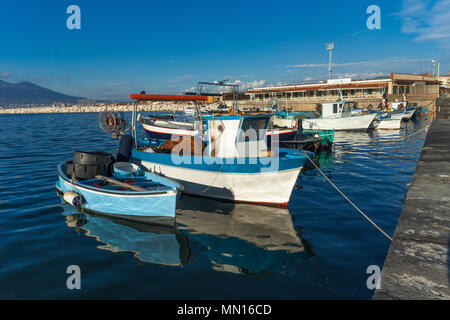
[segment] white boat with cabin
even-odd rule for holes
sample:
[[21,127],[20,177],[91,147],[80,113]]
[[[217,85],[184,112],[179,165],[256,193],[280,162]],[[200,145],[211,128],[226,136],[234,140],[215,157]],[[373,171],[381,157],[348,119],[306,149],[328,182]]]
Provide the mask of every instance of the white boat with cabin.
[[[140,165],[146,169],[176,181],[185,187],[183,192],[199,196],[232,201],[287,207],[291,195],[302,167],[308,162],[308,157],[313,157],[311,152],[273,147],[269,148],[266,140],[267,130],[272,120],[272,115],[219,115],[217,116],[205,116],[205,140],[194,136],[183,137],[181,142],[172,140],[167,141],[167,146],[152,147],[148,145],[136,143],[131,154],[132,162]],[[131,99],[146,100],[158,100],[158,95],[145,95],[131,95]],[[136,108],[133,112],[133,124],[136,123]],[[134,136],[136,141],[136,132]]]
[[372,122],[375,118],[377,114],[372,114],[352,115],[352,102],[343,101],[322,103],[321,114],[320,118],[303,119],[302,124],[302,128],[306,130],[314,129],[315,130],[363,130],[368,129]]

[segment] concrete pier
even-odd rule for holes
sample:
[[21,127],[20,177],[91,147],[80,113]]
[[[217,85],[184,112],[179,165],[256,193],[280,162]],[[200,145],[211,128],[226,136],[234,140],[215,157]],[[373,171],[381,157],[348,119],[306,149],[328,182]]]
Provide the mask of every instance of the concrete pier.
[[414,177],[406,197],[403,208],[381,275],[381,288],[376,290],[373,299],[450,299],[450,168],[450,99],[438,99],[436,113],[436,118],[429,129],[415,172]]

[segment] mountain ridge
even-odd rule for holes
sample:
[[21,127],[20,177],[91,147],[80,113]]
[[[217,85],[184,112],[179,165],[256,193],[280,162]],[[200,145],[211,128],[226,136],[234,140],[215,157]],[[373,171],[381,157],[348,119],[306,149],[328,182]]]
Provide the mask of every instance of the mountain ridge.
[[7,82],[3,80],[0,80],[0,105],[25,104],[48,104],[63,103],[76,104],[80,102],[80,100],[105,101],[105,100],[90,99],[68,95],[45,88],[31,82],[25,81],[14,83]]

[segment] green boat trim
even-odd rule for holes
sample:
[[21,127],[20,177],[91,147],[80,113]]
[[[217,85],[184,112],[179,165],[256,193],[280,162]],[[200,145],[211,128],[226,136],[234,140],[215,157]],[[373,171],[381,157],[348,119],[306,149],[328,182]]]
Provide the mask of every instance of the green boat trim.
[[321,139],[321,142],[324,143],[332,144],[334,140],[334,129],[332,130],[305,130],[304,128],[303,133],[304,134],[310,136],[315,136],[313,135],[318,134]]

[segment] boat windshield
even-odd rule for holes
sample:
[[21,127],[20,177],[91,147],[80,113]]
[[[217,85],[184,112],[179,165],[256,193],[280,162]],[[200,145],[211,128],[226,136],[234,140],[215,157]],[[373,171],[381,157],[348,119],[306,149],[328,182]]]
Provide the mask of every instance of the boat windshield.
[[265,131],[268,125],[268,118],[243,118],[241,124],[239,133],[237,139],[238,142],[246,141],[250,141],[263,140],[265,137]]
[[341,110],[342,115],[350,115],[353,108],[354,103],[352,102],[344,102],[342,108],[342,112]]

